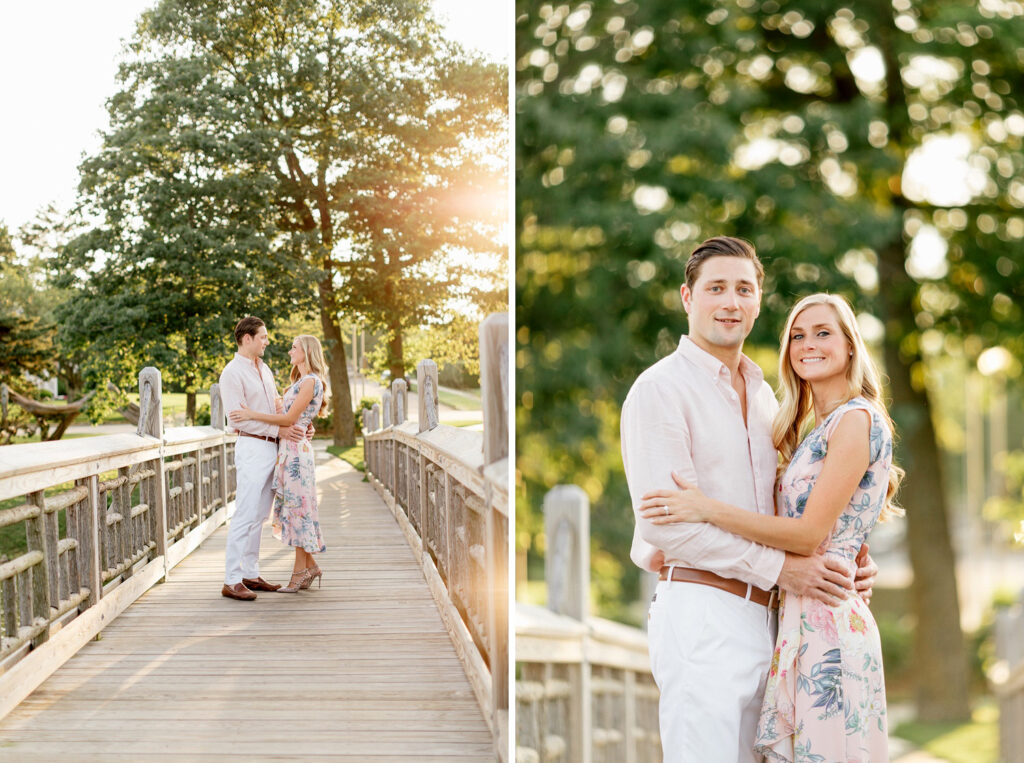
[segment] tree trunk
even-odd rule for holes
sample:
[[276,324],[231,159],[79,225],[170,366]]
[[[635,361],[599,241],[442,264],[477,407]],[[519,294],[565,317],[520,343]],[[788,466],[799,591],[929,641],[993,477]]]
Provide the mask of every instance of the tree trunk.
[[[196,422],[196,395],[197,377],[194,371],[190,370],[185,373],[184,377],[186,396],[186,406],[185,419],[187,425],[194,426]],[[186,356],[188,360],[190,369],[198,368],[198,358],[195,349],[194,339],[186,332]],[[189,297],[193,297],[193,289],[189,287]]]
[[336,313],[328,307],[334,304],[333,286],[329,277],[319,283],[321,324],[324,336],[324,347],[327,354],[333,406],[333,444],[342,447],[349,447],[355,445],[355,422],[342,334]]
[[390,371],[392,381],[403,378],[405,374],[404,369],[403,346],[402,327],[400,321],[395,320],[391,322],[389,326],[390,338],[388,342],[388,367]]
[[[313,184],[303,175],[309,194],[309,200],[315,205],[319,218],[320,247],[315,258],[324,275],[318,286],[319,291],[321,324],[324,336],[324,347],[327,357],[333,407],[333,445],[340,447],[350,447],[356,444],[354,414],[342,334],[338,318],[339,309],[333,281],[334,268],[331,258],[333,250],[333,231],[329,201],[326,190],[326,165],[322,162],[317,173],[317,183]],[[317,223],[303,203],[304,223],[311,228]],[[288,156],[290,164],[295,167],[298,174],[302,175],[297,157],[289,149]]]
[[961,625],[954,552],[952,548],[940,456],[935,435],[927,391],[914,386],[911,371],[922,363],[919,349],[909,353],[899,350],[904,327],[914,326],[913,303],[914,285],[906,272],[903,242],[895,241],[881,252],[880,280],[887,286],[879,291],[887,328],[884,346],[886,368],[893,397],[892,412],[900,445],[897,458],[907,473],[898,498],[906,510],[907,535],[913,578],[911,589],[912,610],[916,618],[914,642],[914,673],[918,719],[926,721],[949,721],[969,718],[968,687],[968,665]]

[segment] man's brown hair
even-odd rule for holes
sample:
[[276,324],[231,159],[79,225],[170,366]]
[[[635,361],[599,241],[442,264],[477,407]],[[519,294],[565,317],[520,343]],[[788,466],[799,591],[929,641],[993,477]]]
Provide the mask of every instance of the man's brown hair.
[[759,290],[763,287],[764,269],[752,244],[745,240],[727,236],[719,236],[706,239],[691,253],[685,268],[686,284],[692,291],[699,276],[702,265],[708,259],[715,256],[733,256],[749,259],[753,263],[757,276]]
[[253,316],[247,316],[239,321],[234,330],[237,345],[241,345],[245,335],[255,336],[259,329],[266,325],[260,318]]

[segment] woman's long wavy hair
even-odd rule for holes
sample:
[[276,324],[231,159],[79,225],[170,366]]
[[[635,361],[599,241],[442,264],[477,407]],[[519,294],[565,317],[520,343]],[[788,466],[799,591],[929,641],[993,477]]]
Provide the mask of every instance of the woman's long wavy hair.
[[[825,293],[817,293],[801,299],[794,307],[788,317],[780,342],[779,376],[782,399],[773,426],[773,441],[781,456],[779,471],[780,476],[788,466],[799,442],[801,433],[809,417],[814,414],[811,386],[794,372],[790,359],[790,336],[797,317],[807,308],[816,305],[829,305],[835,314],[839,326],[853,352],[846,372],[847,386],[846,395],[836,402],[836,407],[857,396],[863,397],[877,409],[894,437],[894,427],[881,395],[880,376],[861,336],[852,307],[843,297]],[[895,497],[905,472],[893,461],[889,471],[889,482],[885,501],[880,520],[903,515],[905,511],[895,503]]]
[[[328,408],[330,397],[327,366],[320,341],[316,337],[309,335],[299,335],[295,338],[304,353],[309,372],[320,378],[324,387],[324,393],[322,403],[318,415],[322,416]],[[290,377],[292,383],[298,380],[302,375],[297,366],[292,366]]]

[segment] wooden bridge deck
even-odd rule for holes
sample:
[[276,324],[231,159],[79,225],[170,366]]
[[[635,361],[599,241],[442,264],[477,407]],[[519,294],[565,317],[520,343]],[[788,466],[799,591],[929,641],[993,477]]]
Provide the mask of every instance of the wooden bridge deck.
[[[494,761],[491,735],[420,570],[395,519],[361,475],[341,460],[328,457],[317,467],[321,504],[320,518],[328,550],[320,558],[324,588],[294,594],[261,593],[254,603],[221,598],[226,527],[221,528],[171,572],[166,582],[151,589],[0,722],[0,760],[202,760],[220,758],[326,759],[360,761]],[[266,525],[261,552],[261,573],[270,581],[285,583],[291,568],[293,552],[273,539]]]

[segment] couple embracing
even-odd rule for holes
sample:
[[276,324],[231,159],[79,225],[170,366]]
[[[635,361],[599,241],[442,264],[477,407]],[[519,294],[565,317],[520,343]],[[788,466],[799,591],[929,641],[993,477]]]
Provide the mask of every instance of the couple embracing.
[[631,557],[640,567],[661,573],[649,614],[649,643],[652,672],[660,690],[660,728],[665,761],[805,761],[878,763],[888,759],[885,695],[878,630],[868,606],[877,567],[867,554],[866,538],[878,520],[902,513],[892,500],[904,472],[892,462],[893,426],[881,397],[879,375],[867,351],[850,305],[841,297],[821,293],[801,299],[791,311],[781,338],[779,377],[781,403],[741,347],[759,313],[764,269],[749,242],[720,236],[701,243],[688,260],[681,295],[689,326],[676,351],[639,375],[622,408],[622,454],[637,523]]
[[[234,330],[238,351],[219,376],[223,406],[239,436],[235,445],[236,487],[236,510],[231,521],[227,539],[223,596],[239,600],[254,600],[258,591],[293,593],[306,589],[323,575],[313,556],[325,550],[318,520],[314,452],[309,439],[313,434],[312,419],[326,409],[326,365],[321,345],[315,337],[304,335],[296,337],[288,354],[291,361],[290,386],[279,399],[274,377],[262,358],[270,340],[263,320],[252,316],[241,319]],[[262,527],[273,509],[272,527],[275,538],[295,548],[293,572],[287,587],[267,582],[259,574],[259,555]]]

